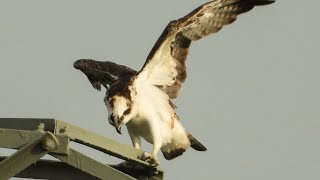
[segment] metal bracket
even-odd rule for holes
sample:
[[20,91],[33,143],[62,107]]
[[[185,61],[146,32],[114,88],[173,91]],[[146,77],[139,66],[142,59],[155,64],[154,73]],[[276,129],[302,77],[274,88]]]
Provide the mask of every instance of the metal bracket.
[[[108,138],[70,124],[59,120],[49,119],[30,119],[23,118],[19,119],[13,118],[0,118],[0,148],[6,148],[17,149],[18,151],[8,157],[0,157],[0,179],[8,179],[13,176],[17,177],[51,179],[70,179],[76,177],[76,179],[127,179],[129,180],[138,179],[163,180],[163,172],[157,168],[150,166],[145,162],[137,158],[142,155],[143,151],[134,148],[128,145],[122,144]],[[116,165],[109,165],[103,164],[69,147],[70,140],[127,161],[131,162],[132,166]],[[61,161],[40,160],[47,153]],[[43,173],[39,172],[40,168]]]
[[[0,177],[3,179],[8,179],[18,173],[22,170],[39,160],[39,159],[45,155],[51,150],[56,149],[59,145],[58,140],[56,139],[52,133],[48,132],[42,135],[33,141],[29,143],[13,154],[4,160],[0,162]],[[42,145],[46,144],[46,142],[52,142],[54,143],[50,146],[53,148],[48,149]]]

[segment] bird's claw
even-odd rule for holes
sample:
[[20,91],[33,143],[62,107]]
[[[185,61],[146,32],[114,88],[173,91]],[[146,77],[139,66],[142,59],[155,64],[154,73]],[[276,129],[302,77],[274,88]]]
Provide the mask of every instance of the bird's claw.
[[147,152],[144,152],[140,157],[140,159],[148,163],[150,164],[148,165],[155,167],[159,165],[160,163],[158,159],[154,156],[151,154]]

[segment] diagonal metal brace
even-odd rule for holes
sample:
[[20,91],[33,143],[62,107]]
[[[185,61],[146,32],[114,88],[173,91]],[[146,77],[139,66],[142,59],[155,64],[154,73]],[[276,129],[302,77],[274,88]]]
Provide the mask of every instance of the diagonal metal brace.
[[77,151],[70,148],[69,153],[68,155],[56,154],[52,154],[52,156],[76,168],[88,173],[89,174],[100,179],[107,180],[121,179],[122,180],[136,180],[136,178],[124,173],[119,170],[112,167],[108,165],[103,164],[95,160],[90,158],[83,154]]
[[0,179],[8,179],[34,163],[49,152],[57,148],[59,145],[58,141],[54,135],[50,132],[46,132],[41,136],[33,141],[24,146],[19,150],[8,157],[4,160],[0,162]]

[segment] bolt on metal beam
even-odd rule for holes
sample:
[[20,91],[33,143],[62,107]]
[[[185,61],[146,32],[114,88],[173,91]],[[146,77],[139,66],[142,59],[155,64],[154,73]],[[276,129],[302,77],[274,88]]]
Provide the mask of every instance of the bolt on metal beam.
[[[49,152],[49,151],[43,148],[42,143],[42,142],[48,138],[50,139],[51,138],[55,136],[53,134],[49,132],[49,133],[44,134],[37,139],[33,141],[26,145],[22,148],[8,157],[4,160],[0,162],[0,179],[8,179],[13,176],[15,175],[33,163],[34,163]],[[54,148],[55,148],[59,145],[55,143]]]

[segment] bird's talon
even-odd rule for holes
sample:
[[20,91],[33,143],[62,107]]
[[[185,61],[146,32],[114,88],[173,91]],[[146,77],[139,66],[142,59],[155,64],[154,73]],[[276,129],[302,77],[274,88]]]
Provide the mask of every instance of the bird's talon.
[[159,161],[156,157],[151,154],[147,152],[144,152],[140,157],[140,159],[148,163],[150,164],[148,165],[155,167],[159,165]]

